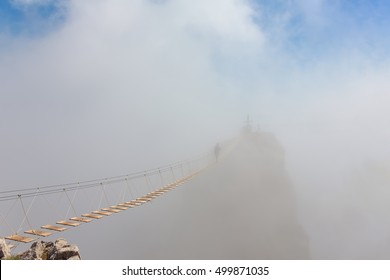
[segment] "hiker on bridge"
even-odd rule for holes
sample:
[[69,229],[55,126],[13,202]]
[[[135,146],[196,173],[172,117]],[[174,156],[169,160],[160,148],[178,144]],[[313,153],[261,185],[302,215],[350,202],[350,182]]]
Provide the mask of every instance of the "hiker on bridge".
[[218,160],[221,148],[219,143],[217,143],[214,149],[215,156],[216,158],[216,162],[218,162]]

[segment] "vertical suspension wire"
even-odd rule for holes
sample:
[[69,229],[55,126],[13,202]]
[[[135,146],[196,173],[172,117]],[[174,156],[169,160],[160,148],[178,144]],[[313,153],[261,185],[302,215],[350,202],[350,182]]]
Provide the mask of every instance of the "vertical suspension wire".
[[[67,211],[65,216],[65,220],[67,219],[72,206],[70,205],[74,204],[74,201],[77,193],[79,189],[79,188],[76,188],[75,192],[74,193],[70,204]],[[78,183],[78,185],[80,188],[80,183]],[[76,212],[75,215],[77,216]]]
[[69,197],[67,193],[65,188],[63,188],[63,190],[68,200],[75,215],[76,217],[77,215],[77,213],[73,204],[72,203],[72,202]]
[[16,233],[15,229],[11,226],[3,216],[0,212],[0,217],[11,231],[12,232]]
[[[124,187],[126,186],[122,187],[120,192],[119,193],[117,201],[119,203],[125,202],[126,191],[126,187]],[[125,182],[127,179],[128,178],[125,178]]]
[[162,174],[160,169],[158,169],[159,174],[161,181],[161,186],[165,185],[164,184],[164,182]]
[[24,206],[21,199],[21,195],[19,193],[18,197],[20,200],[20,201],[22,204],[23,209],[25,213],[25,216],[22,222],[17,231],[17,234],[20,231],[26,219],[29,225],[31,230],[32,230],[32,228],[30,224],[27,216],[29,213],[36,198],[40,190],[39,187],[38,187],[30,204],[28,208],[27,212],[25,211]]
[[99,183],[101,184],[102,191],[107,204],[108,206],[110,204],[106,193],[105,191],[103,182]]
[[[104,194],[103,195],[103,191],[100,192],[100,197],[98,205],[98,208],[101,208],[102,203]],[[102,184],[101,182],[100,184]]]
[[[18,199],[15,199],[13,203],[5,215],[4,220],[6,222],[7,222],[7,218],[9,214],[10,214],[12,210],[15,206],[18,201]],[[11,232],[16,232],[12,226],[13,231]]]
[[150,191],[151,193],[154,189],[153,190],[153,185],[151,180],[150,177],[151,176],[150,173],[147,177],[148,182],[149,182]]
[[[129,201],[133,199],[133,196],[131,192],[130,187],[129,177],[127,176],[125,179],[126,186],[125,187],[123,192],[123,196],[122,201],[124,202]],[[129,199],[127,199],[126,194],[127,192],[129,195]]]
[[134,192],[132,191],[131,190],[133,185],[131,183],[131,179],[130,181],[127,177],[128,180],[126,181],[127,183],[127,188],[130,195],[130,200],[132,200],[136,198],[136,196]]
[[117,187],[118,188],[117,193],[117,197],[118,197],[116,201],[119,203],[123,203],[125,202],[126,190],[126,178],[124,178],[124,179],[117,183],[118,184]]
[[149,181],[147,176],[145,171],[144,176],[146,183],[146,189],[147,191],[151,191],[150,181]]
[[173,168],[171,165],[170,167],[172,175],[172,180],[175,181],[176,181],[176,179]]
[[[31,203],[30,206],[27,212],[26,211],[24,205],[22,201],[21,195],[19,193],[18,197],[22,207],[24,214],[25,215],[23,220],[21,224],[16,233],[17,235],[21,229],[23,225],[25,220],[27,221],[28,225],[30,230],[33,231],[33,229],[31,225],[30,220],[28,218],[28,213],[31,208],[31,204],[32,205]],[[31,202],[33,202],[36,196],[34,196],[33,201]]]

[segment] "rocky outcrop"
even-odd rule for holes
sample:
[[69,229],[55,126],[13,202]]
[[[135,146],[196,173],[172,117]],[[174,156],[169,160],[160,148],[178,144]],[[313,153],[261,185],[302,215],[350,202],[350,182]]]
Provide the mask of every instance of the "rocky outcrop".
[[[232,142],[232,147],[221,142],[221,156],[219,161],[195,178],[157,202],[144,209],[141,215],[134,212],[134,221],[128,225],[124,223],[125,238],[122,243],[128,240],[140,240],[136,244],[132,244],[131,250],[123,251],[119,243],[113,254],[115,258],[130,259],[236,259],[268,260],[273,259],[310,259],[310,240],[299,220],[295,188],[289,177],[285,164],[285,151],[274,135],[266,133],[253,133],[247,132],[244,136]],[[107,250],[94,250],[94,256],[102,259],[107,258],[107,251],[112,249],[107,247]],[[106,246],[113,246],[104,242],[104,238],[93,241]]]
[[6,243],[5,240],[0,238],[0,259],[3,259],[11,257],[11,254],[10,249]]
[[310,243],[307,235],[298,218],[294,187],[290,179],[285,166],[285,154],[283,148],[274,136],[266,133],[249,133],[243,136],[231,152],[226,157],[196,179],[197,187],[189,188],[183,193],[181,211],[187,215],[181,217],[181,227],[175,231],[177,241],[173,245],[174,254],[180,255],[188,259],[310,259]]
[[25,252],[18,255],[20,259],[27,260],[81,260],[79,249],[76,245],[69,245],[65,239],[60,238],[53,242],[46,242],[41,240],[33,243],[30,249]]

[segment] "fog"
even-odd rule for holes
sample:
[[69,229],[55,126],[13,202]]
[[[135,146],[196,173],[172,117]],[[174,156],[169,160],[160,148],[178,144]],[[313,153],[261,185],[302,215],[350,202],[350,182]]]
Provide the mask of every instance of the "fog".
[[[253,129],[273,133],[284,149],[286,171],[291,181],[299,221],[310,240],[310,257],[316,259],[388,259],[390,255],[390,227],[387,217],[389,206],[390,163],[389,94],[388,22],[372,7],[365,12],[357,8],[353,15],[337,1],[256,1],[235,0],[215,1],[78,1],[33,1],[19,0],[14,2],[32,18],[17,35],[4,26],[0,28],[0,170],[0,190],[81,181],[148,169],[210,151],[216,143],[238,136],[249,113]],[[53,15],[44,19],[35,14],[37,6],[54,3]],[[136,220],[144,218],[139,208]],[[170,208],[164,211],[175,211],[173,202]]]

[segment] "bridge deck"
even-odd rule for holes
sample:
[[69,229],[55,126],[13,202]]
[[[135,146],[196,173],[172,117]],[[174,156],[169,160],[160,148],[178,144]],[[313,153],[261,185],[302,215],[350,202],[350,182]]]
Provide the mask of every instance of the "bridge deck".
[[16,235],[13,235],[5,237],[5,239],[11,240],[24,243],[29,243],[36,240],[36,239],[15,234]]
[[68,228],[64,227],[63,227],[52,225],[43,225],[45,226],[41,226],[41,228],[47,229],[60,232],[64,231]]
[[77,222],[67,221],[58,221],[57,224],[70,226],[75,227],[80,225],[82,223]]
[[92,221],[91,219],[88,219],[84,217],[72,217],[74,218],[70,218],[70,220],[75,221],[86,223],[88,223]]
[[118,213],[122,211],[122,210],[117,209],[103,208],[100,210],[107,212]]
[[25,232],[25,233],[34,235],[46,237],[52,235],[52,232],[43,231],[39,230],[28,230],[26,231]]
[[123,210],[127,210],[128,208],[129,207],[117,206],[111,206],[110,208],[114,209]]
[[96,214],[105,216],[109,216],[113,214],[112,212],[102,211],[92,211],[92,214]]
[[88,214],[82,214],[81,216],[89,218],[98,219],[104,218],[103,217],[103,215],[94,214],[90,214],[86,213]]

